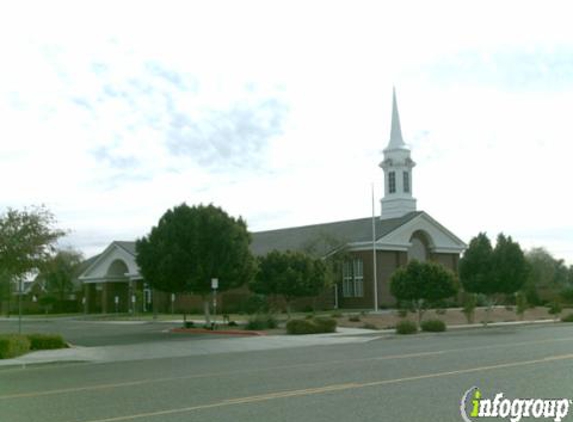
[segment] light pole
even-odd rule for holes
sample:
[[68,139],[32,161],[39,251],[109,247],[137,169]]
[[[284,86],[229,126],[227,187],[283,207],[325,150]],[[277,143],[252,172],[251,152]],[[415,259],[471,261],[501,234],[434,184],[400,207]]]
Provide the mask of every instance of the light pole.
[[22,328],[21,329],[22,321],[22,279],[18,277],[18,334],[21,334]]
[[216,324],[217,306],[217,295],[216,297],[218,286],[218,279],[214,277],[211,281],[211,285],[213,292],[213,301],[214,315],[214,319],[212,324],[212,328],[215,329]]

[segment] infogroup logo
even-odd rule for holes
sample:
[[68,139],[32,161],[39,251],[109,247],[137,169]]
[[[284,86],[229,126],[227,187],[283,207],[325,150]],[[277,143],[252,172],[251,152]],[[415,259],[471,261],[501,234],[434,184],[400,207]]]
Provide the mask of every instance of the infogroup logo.
[[560,422],[563,418],[567,416],[572,401],[566,398],[558,399],[551,399],[517,398],[513,399],[505,398],[503,392],[496,393],[493,399],[484,398],[479,388],[474,386],[465,392],[462,397],[460,408],[462,419],[466,422],[473,422],[483,418],[508,418],[512,422],[518,422],[523,418],[548,419],[552,418],[554,422]]

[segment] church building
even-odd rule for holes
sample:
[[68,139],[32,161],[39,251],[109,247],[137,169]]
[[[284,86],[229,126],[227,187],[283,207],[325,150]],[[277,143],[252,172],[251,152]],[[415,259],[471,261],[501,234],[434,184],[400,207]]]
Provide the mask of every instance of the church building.
[[[460,254],[466,247],[465,243],[424,211],[417,210],[416,200],[413,195],[415,163],[411,157],[411,151],[403,140],[395,92],[394,90],[390,139],[383,153],[383,161],[379,164],[384,174],[384,195],[381,201],[381,216],[328,223],[252,233],[251,249],[255,256],[261,256],[273,250],[285,251],[292,250],[310,251],[324,258],[343,247],[349,258],[344,264],[340,283],[322,296],[321,303],[325,306],[372,309],[395,304],[395,300],[390,293],[389,280],[394,271],[412,259],[435,261],[456,272]],[[84,305],[87,312],[99,311],[106,312],[150,309],[152,293],[141,276],[135,260],[135,242],[116,242],[111,243],[101,254],[94,257],[79,278],[84,287]],[[247,291],[229,292],[221,295],[223,304],[236,300],[244,299]],[[175,300],[184,300],[171,296],[171,307]],[[164,302],[170,302],[167,296],[163,294]],[[186,303],[193,302],[192,298],[187,298]]]

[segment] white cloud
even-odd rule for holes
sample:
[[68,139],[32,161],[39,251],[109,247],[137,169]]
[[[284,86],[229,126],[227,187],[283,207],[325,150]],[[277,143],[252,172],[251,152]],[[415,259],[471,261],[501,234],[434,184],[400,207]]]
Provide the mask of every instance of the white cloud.
[[[0,88],[0,137],[0,179],[4,180],[0,207],[45,203],[55,211],[63,226],[75,230],[69,241],[91,253],[114,239],[129,239],[145,234],[166,209],[184,201],[214,203],[246,218],[255,230],[365,216],[370,213],[370,183],[376,182],[377,200],[382,191],[381,152],[388,140],[392,84],[396,84],[404,134],[418,164],[414,174],[414,193],[423,208],[465,240],[485,229],[492,237],[502,230],[528,246],[544,246],[573,264],[573,254],[567,180],[572,130],[568,122],[572,107],[571,44],[573,36],[566,2],[552,2],[543,8],[529,2],[483,2],[473,5],[451,1],[425,2],[224,2],[100,2],[91,4],[59,1],[10,4],[0,28],[0,45],[5,57]],[[179,118],[183,125],[174,131],[174,121]]]

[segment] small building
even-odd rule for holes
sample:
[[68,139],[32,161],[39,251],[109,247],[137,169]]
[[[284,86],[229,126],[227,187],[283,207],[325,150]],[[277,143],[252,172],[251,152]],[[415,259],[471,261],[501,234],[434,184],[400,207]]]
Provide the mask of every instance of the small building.
[[[350,258],[343,266],[341,282],[322,297],[323,303],[342,308],[369,308],[394,305],[395,301],[390,293],[389,280],[394,271],[412,259],[436,261],[453,270],[457,270],[460,253],[466,248],[466,244],[427,213],[417,210],[416,200],[413,196],[413,170],[415,166],[410,150],[403,140],[395,92],[394,91],[390,140],[383,152],[384,157],[380,165],[384,173],[385,185],[380,217],[369,216],[365,218],[253,233],[252,252],[259,256],[276,249],[280,251],[293,250],[312,251],[319,256],[327,256],[343,246]],[[108,312],[136,309],[145,310],[150,307],[152,292],[140,275],[136,262],[135,242],[123,242],[115,241],[96,257],[79,278],[84,285],[86,310]],[[163,308],[173,305],[176,298],[162,295]],[[226,300],[237,300],[244,297],[245,293],[229,292]],[[199,308],[199,298],[186,298],[188,304],[195,302]]]

